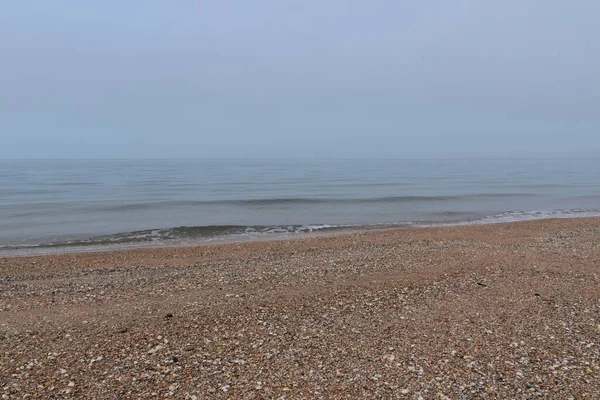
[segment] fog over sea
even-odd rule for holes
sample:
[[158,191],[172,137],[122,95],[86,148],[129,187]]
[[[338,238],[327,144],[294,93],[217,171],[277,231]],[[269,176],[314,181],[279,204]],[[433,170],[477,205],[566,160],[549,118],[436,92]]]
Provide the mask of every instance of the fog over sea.
[[298,235],[303,233],[379,226],[489,223],[555,217],[600,216],[600,159],[564,160],[0,160],[0,254],[44,253],[119,247],[199,243],[223,240],[241,240]]

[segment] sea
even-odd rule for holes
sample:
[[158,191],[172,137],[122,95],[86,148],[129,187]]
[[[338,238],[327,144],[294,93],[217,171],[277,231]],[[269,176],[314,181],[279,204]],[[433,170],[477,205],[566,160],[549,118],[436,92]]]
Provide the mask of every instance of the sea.
[[197,160],[0,160],[0,255],[68,252],[127,247],[186,245],[236,240],[255,240],[381,227],[478,224],[549,218],[600,216],[600,159],[454,160]]

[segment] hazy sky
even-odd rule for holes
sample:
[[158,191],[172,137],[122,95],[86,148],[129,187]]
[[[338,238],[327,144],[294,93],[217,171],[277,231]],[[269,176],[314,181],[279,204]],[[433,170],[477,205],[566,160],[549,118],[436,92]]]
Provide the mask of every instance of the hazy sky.
[[26,1],[4,1],[0,6],[0,158],[44,157],[489,157],[577,155],[600,156],[600,3],[596,0],[491,0],[371,1],[357,0],[151,1]]

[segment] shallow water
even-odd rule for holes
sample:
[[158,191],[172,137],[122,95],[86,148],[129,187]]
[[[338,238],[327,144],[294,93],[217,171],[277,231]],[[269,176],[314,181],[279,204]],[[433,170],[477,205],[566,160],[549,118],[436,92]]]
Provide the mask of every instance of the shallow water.
[[186,243],[236,237],[249,238],[369,225],[420,224],[493,222],[560,216],[600,215],[600,160],[90,160],[1,160],[0,165],[0,251],[87,246]]

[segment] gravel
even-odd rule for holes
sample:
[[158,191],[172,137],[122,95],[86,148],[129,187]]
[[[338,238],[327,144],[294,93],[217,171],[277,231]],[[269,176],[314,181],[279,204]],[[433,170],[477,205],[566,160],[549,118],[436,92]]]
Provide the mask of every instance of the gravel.
[[211,398],[286,399],[330,398],[471,399],[600,399],[600,218],[533,221],[479,226],[384,230],[277,241],[8,258],[0,258],[0,395],[1,399],[70,398],[105,399],[152,398],[197,399]]

